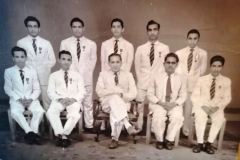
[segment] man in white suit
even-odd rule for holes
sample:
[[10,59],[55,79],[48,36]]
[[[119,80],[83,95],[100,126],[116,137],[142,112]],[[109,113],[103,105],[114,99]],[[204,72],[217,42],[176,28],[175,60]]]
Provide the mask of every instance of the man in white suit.
[[25,49],[27,53],[27,63],[26,61],[27,66],[34,68],[37,72],[40,83],[41,92],[41,96],[43,104],[44,109],[46,110],[48,109],[50,104],[50,100],[47,94],[47,91],[48,79],[51,72],[51,68],[55,65],[56,61],[53,49],[51,43],[47,40],[39,36],[40,30],[40,22],[36,17],[28,16],[24,21],[25,27],[27,28],[28,34],[27,36],[21,39],[17,42],[17,46],[18,46]]
[[[149,107],[150,111],[153,112],[152,125],[151,129],[155,134],[157,140],[156,147],[157,149],[161,149],[165,146],[166,149],[171,150],[173,149],[173,142],[177,132],[179,131],[183,123],[184,118],[183,115],[183,104],[186,98],[186,82],[179,74],[175,72],[175,70],[178,64],[179,59],[175,53],[169,53],[165,58],[164,64],[165,70],[159,73],[155,74],[154,78],[151,81],[148,90],[147,94],[149,102],[150,102]],[[164,133],[166,124],[167,116],[169,117],[169,121],[165,142],[164,139]]]
[[[47,112],[47,116],[49,120],[54,131],[55,136],[57,137],[56,146],[60,146],[65,147],[69,146],[71,143],[67,136],[71,133],[76,124],[80,118],[81,114],[82,103],[85,93],[84,83],[82,78],[80,74],[70,69],[72,61],[72,57],[70,52],[64,50],[59,52],[59,63],[61,69],[51,74],[49,80],[48,90],[48,94],[52,101],[50,106]],[[61,124],[60,114],[63,110],[67,110],[67,120],[64,126]]]
[[130,135],[137,132],[133,126],[129,122],[127,113],[130,105],[130,101],[136,98],[137,91],[134,79],[131,73],[127,71],[121,69],[122,62],[121,55],[114,53],[109,55],[108,61],[109,61],[110,70],[101,72],[98,79],[96,87],[96,91],[100,99],[101,103],[103,107],[103,111],[110,113],[110,123],[112,131],[111,136],[112,134],[112,140],[109,146],[110,149],[114,149],[118,147],[118,139],[120,135],[123,126],[125,127]]
[[184,105],[184,113],[185,121],[183,127],[183,134],[187,136],[189,135],[189,127],[191,120],[192,103],[190,98],[193,90],[198,79],[201,76],[205,73],[207,66],[207,52],[197,46],[200,38],[200,34],[198,30],[194,29],[191,29],[187,34],[187,42],[188,46],[180,50],[176,51],[177,56],[178,54],[179,60],[179,64],[177,70],[178,73],[182,74],[182,76],[186,77],[187,81],[187,93],[188,93],[186,101]]
[[[198,153],[203,150],[209,154],[213,154],[215,153],[214,149],[212,145],[221,127],[225,120],[224,114],[224,110],[226,106],[230,103],[231,99],[231,81],[229,78],[222,75],[221,72],[224,65],[225,61],[224,57],[217,55],[212,57],[210,61],[210,74],[203,76],[199,78],[194,89],[191,97],[193,104],[193,111],[195,119],[195,125],[197,140],[197,145],[193,147],[193,152]],[[210,117],[212,122],[208,137],[207,141],[204,145],[204,135],[207,122]]]
[[146,27],[147,31],[148,38],[148,42],[138,47],[136,51],[135,58],[135,70],[137,78],[137,86],[138,90],[137,101],[141,102],[138,106],[139,117],[138,118],[138,126],[140,132],[142,129],[143,121],[144,101],[146,97],[148,86],[150,81],[150,77],[159,71],[163,71],[164,69],[163,64],[165,56],[169,53],[169,47],[158,40],[160,31],[160,24],[152,20],[148,22]]
[[111,30],[113,37],[103,42],[101,46],[101,71],[105,71],[110,70],[110,67],[108,61],[108,57],[111,53],[120,54],[122,58],[122,64],[121,69],[125,70],[126,71],[130,71],[132,66],[134,55],[134,48],[132,44],[133,43],[131,43],[125,39],[124,39],[122,35],[124,31],[124,24],[122,20],[118,18],[116,18],[111,21]]
[[[44,111],[38,100],[40,93],[40,88],[38,79],[36,71],[34,69],[26,67],[27,53],[23,48],[17,47],[13,47],[11,51],[12,55],[13,61],[15,65],[5,70],[4,77],[5,81],[4,86],[5,93],[10,97],[10,106],[11,114],[12,118],[16,121],[25,132],[25,139],[28,144],[41,144],[41,140],[38,134],[38,128],[44,113]],[[24,116],[23,113],[25,110],[29,110],[32,114],[31,124],[29,125]]]
[[71,28],[72,30],[73,36],[70,37],[62,41],[60,46],[60,50],[64,50],[69,51],[72,55],[72,62],[71,69],[77,72],[83,77],[85,86],[86,94],[84,99],[83,100],[83,109],[84,115],[85,129],[91,131],[92,131],[93,127],[93,106],[92,102],[93,84],[93,74],[95,67],[97,59],[97,47],[95,42],[83,36],[85,28],[84,27],[84,23],[81,19],[77,18],[73,18],[70,23]]

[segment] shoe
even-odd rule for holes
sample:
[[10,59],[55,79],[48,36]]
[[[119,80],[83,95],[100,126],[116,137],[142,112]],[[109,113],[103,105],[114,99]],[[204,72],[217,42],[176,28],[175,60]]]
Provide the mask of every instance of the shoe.
[[168,150],[172,150],[173,148],[173,142],[166,140],[165,144],[165,148]]
[[206,153],[210,154],[214,154],[215,153],[214,146],[213,148],[212,143],[207,142],[205,145],[205,149],[204,149]]
[[131,126],[127,128],[127,131],[129,135],[134,135],[138,133],[138,131],[132,126]]
[[156,144],[156,148],[160,150],[162,150],[164,147],[164,143],[163,142],[157,141]]
[[90,133],[96,133],[96,129],[94,128],[85,128],[84,131]]
[[118,147],[118,141],[117,141],[113,139],[112,140],[110,146],[109,144],[109,149],[114,149]]
[[35,134],[34,132],[27,132],[29,133],[25,134],[24,138],[26,143],[31,145],[34,144],[34,140]]
[[42,141],[41,137],[37,134],[35,132],[34,139],[34,144],[41,145],[42,145]]
[[70,139],[66,138],[68,139],[62,139],[62,145],[60,145],[64,148],[65,148],[71,145],[71,143]]
[[63,142],[62,137],[61,134],[60,136],[59,134],[56,138],[55,145],[59,147],[62,146],[62,140]]
[[202,143],[199,143],[193,147],[192,151],[195,153],[199,153],[204,150],[203,145]]

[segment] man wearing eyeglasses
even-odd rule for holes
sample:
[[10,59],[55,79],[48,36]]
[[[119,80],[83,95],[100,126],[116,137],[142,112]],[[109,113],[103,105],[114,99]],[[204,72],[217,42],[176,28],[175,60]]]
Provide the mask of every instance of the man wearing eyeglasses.
[[[157,140],[156,144],[156,148],[161,150],[165,147],[168,151],[173,149],[173,142],[176,134],[180,129],[183,123],[184,118],[183,115],[183,104],[186,98],[186,87],[185,80],[177,73],[175,71],[179,61],[178,56],[174,53],[170,53],[166,55],[164,61],[164,65],[165,71],[159,73],[155,75],[150,83],[148,88],[147,95],[149,102],[149,110],[153,113],[151,129],[154,133]],[[164,134],[166,123],[167,117],[169,121],[166,137],[164,139]]]

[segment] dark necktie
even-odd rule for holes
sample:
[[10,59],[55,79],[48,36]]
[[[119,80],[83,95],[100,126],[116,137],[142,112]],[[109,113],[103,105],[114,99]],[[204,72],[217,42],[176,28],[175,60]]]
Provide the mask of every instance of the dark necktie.
[[170,102],[172,90],[171,87],[171,80],[170,76],[168,76],[166,88],[166,100],[165,98],[166,102]]
[[214,98],[215,94],[216,78],[213,78],[212,81],[210,89],[210,99],[212,100]]
[[80,41],[79,43],[80,39],[78,37],[77,42],[77,54],[78,62],[80,60],[80,56],[81,52]]
[[64,73],[64,78],[66,86],[67,88],[68,86],[68,72],[66,70]]
[[23,70],[21,69],[19,70],[21,79],[23,84],[24,84],[24,77]]
[[37,54],[37,50],[36,39],[34,37],[32,44],[35,54]]
[[154,43],[151,44],[150,53],[150,62],[151,66],[152,66],[154,59]]
[[192,47],[190,50],[190,54],[188,55],[187,68],[188,66],[187,70],[188,68],[188,72],[190,72],[192,64],[193,58],[193,53],[194,49]]
[[118,85],[119,81],[117,72],[114,73],[115,76],[114,77],[115,85]]
[[115,40],[114,49],[114,53],[117,54],[118,52],[118,41],[120,40]]

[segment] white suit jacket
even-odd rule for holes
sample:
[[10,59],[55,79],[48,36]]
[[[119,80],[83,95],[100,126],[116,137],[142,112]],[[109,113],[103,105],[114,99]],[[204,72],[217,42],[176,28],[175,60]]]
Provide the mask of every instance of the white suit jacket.
[[26,65],[30,67],[32,67],[37,71],[39,79],[41,85],[47,85],[48,83],[48,79],[51,72],[51,68],[55,65],[56,61],[53,49],[51,43],[48,41],[39,36],[36,37],[37,54],[36,52],[36,55],[32,45],[33,41],[32,39],[34,39],[29,35],[21,39],[17,42],[17,46],[18,46],[25,49],[27,53],[27,60]]

